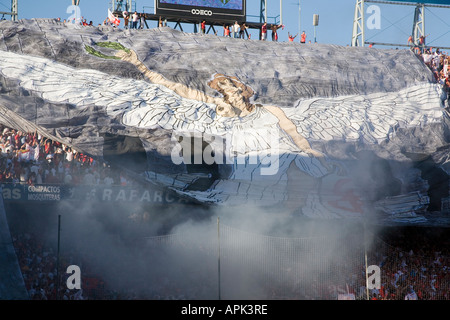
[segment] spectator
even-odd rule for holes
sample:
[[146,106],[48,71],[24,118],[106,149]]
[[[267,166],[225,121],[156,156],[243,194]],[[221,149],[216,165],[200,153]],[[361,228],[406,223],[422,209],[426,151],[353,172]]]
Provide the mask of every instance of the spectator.
[[[0,126],[0,169],[0,181],[4,182],[19,183],[27,184],[32,182],[33,184],[54,183],[69,183],[71,176],[73,185],[76,181],[73,178],[73,163],[82,163],[92,168],[96,167],[96,162],[91,157],[84,155],[78,153],[70,147],[48,138],[43,138],[40,134],[34,133],[26,133]],[[96,182],[99,178],[97,172],[93,172]],[[9,140],[15,144],[14,148],[9,144]],[[29,180],[31,173],[34,173],[31,180]]]
[[304,30],[300,36],[300,43],[305,44],[306,42],[307,35],[306,34]]
[[69,169],[66,169],[64,175],[64,184],[69,185],[71,185],[73,181],[73,179],[71,173]]
[[132,21],[132,23],[131,28],[133,29],[137,29],[139,19],[139,15],[136,10],[131,17]]
[[245,39],[245,34],[247,34],[247,38],[249,38],[248,31],[247,32],[248,26],[247,27],[245,23],[244,24],[243,22],[240,26],[239,33],[239,38],[244,39]]
[[410,35],[407,42],[407,45],[412,47],[413,45],[414,47],[414,43],[412,35]]
[[238,22],[236,20],[232,27],[232,30],[233,38],[238,38],[240,29],[240,26]]
[[267,24],[268,23],[264,22],[261,28],[261,40],[264,41],[266,40],[267,36]]
[[288,38],[289,42],[293,42],[296,37],[298,34],[298,33],[295,35],[294,36],[292,35],[288,32]]
[[230,27],[228,25],[224,25],[223,27],[224,31],[223,33],[224,37],[230,37]]
[[130,16],[129,15],[127,11],[125,11],[123,12],[124,24],[124,29],[128,29]]
[[74,153],[72,149],[73,148],[67,147],[66,146],[65,153],[65,158],[66,162],[72,163],[71,162],[73,161],[74,157]]
[[91,169],[87,168],[89,169],[86,169],[86,172],[83,178],[83,184],[88,185],[92,185],[96,184],[95,181],[94,176]]
[[107,176],[104,177],[103,182],[105,185],[110,186],[114,184],[114,179],[111,177],[107,175]]
[[129,185],[128,177],[127,176],[125,172],[121,172],[120,175],[120,184],[121,186],[125,186]]
[[283,28],[285,26],[281,25],[277,25],[273,24],[271,27],[272,35],[271,33],[272,38],[272,42],[273,41],[277,42],[278,40],[278,35],[277,31],[279,28]]
[[204,20],[202,20],[201,25],[201,33],[204,34],[206,33],[206,21]]
[[139,27],[140,29],[144,29],[145,23],[146,19],[145,21],[145,14],[143,13],[142,12],[139,16]]

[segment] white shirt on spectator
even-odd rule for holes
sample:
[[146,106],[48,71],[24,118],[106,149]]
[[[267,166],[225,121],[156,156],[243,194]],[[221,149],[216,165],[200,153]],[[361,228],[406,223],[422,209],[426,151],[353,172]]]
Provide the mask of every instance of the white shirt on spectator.
[[95,179],[93,174],[89,171],[85,174],[85,175],[83,179],[83,183],[89,185],[94,185],[95,183]]
[[73,153],[72,149],[68,149],[70,150],[66,151],[66,160],[69,162],[73,161]]
[[429,54],[423,54],[423,58],[425,63],[430,63],[432,60],[433,56]]
[[37,161],[39,160],[40,152],[40,148],[38,144],[33,148],[33,158],[36,162]]
[[112,178],[108,176],[104,178],[103,183],[106,185],[113,185],[114,181],[113,178]]

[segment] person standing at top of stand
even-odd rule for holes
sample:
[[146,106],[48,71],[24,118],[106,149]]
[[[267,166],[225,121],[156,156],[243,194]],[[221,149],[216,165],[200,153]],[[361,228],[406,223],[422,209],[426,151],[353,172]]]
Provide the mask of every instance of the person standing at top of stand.
[[206,33],[206,22],[204,19],[201,23],[201,33],[204,34]]
[[122,13],[124,20],[124,28],[127,29],[128,29],[129,22],[129,18],[130,18],[128,13],[129,12],[125,11]]
[[131,27],[133,29],[137,29],[137,25],[139,20],[139,15],[136,10],[131,17],[132,18],[132,22]]
[[303,31],[301,35],[300,42],[303,44],[307,43],[306,42],[306,36],[307,38],[305,31]]
[[292,35],[288,32],[288,36],[289,42],[293,42],[296,37],[298,34],[298,33],[295,35],[294,36]]
[[408,39],[408,41],[407,45],[410,46],[414,46],[413,36],[412,38],[411,34]]
[[264,41],[266,40],[267,36],[267,22],[264,22],[261,28],[261,40]]
[[278,41],[278,37],[277,30],[280,28],[285,27],[282,25],[273,25],[271,26],[272,36],[272,41],[278,42],[276,41]]
[[140,29],[144,29],[145,22],[146,18],[145,20],[145,14],[143,13],[141,13],[139,17],[139,27]]
[[224,37],[230,37],[230,29],[228,25],[225,25],[223,26],[224,30]]
[[238,38],[239,34],[240,26],[238,22],[236,20],[232,27],[233,38]]
[[426,38],[430,35],[429,34],[425,36],[424,35],[420,36],[419,41],[419,46],[422,53],[426,52],[425,51],[425,46],[426,46],[425,42]]
[[[239,38],[244,39],[245,39],[245,34],[247,31],[246,29],[248,28],[245,23],[242,23],[240,26],[239,34]],[[247,32],[247,36],[248,38],[248,34]]]

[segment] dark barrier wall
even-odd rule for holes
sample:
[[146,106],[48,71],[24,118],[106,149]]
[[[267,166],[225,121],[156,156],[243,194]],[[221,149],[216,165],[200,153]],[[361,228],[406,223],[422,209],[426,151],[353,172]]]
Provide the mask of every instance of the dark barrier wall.
[[74,201],[95,201],[118,202],[128,202],[148,204],[164,204],[187,203],[187,200],[179,197],[172,192],[146,188],[139,186],[134,187],[132,186],[79,186],[57,185],[38,185],[30,186],[22,184],[2,184],[2,193],[4,201],[23,201],[50,202],[67,200]]
[[28,300],[28,294],[26,289],[13,244],[6,216],[2,197],[0,197],[0,300]]

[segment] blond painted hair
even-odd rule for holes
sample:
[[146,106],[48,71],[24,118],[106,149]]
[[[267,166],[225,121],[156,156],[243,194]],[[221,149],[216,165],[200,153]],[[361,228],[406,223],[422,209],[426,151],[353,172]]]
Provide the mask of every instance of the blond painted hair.
[[208,82],[208,86],[222,94],[224,98],[225,102],[229,103],[228,95],[221,87],[220,89],[219,83],[224,82],[222,81],[228,80],[232,82],[235,87],[239,88],[246,104],[246,109],[251,112],[254,108],[254,105],[250,103],[250,99],[255,93],[252,88],[246,85],[242,82],[235,76],[230,76],[218,73],[216,73],[213,78],[213,79]]

